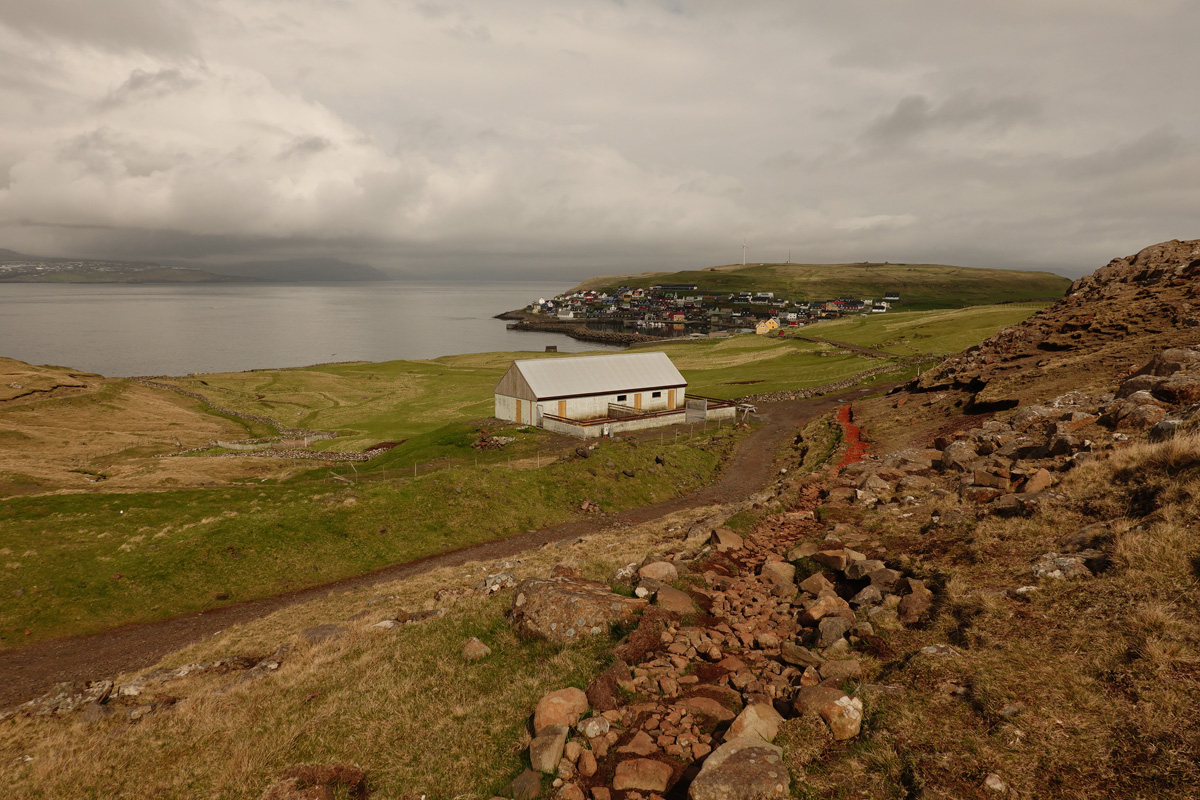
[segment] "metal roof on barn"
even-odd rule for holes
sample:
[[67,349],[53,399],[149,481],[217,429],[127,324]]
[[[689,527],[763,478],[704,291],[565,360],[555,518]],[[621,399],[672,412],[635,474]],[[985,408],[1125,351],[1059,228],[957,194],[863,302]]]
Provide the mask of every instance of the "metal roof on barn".
[[686,386],[686,381],[664,352],[646,352],[642,353],[519,360],[515,361],[497,385],[495,392],[502,395],[532,400],[544,400]]

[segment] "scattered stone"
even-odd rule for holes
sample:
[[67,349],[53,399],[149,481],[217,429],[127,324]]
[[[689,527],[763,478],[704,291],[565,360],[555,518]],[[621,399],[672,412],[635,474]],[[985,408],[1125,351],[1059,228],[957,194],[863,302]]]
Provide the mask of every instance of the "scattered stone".
[[1041,555],[1030,569],[1036,578],[1051,579],[1055,580],[1093,577],[1093,573],[1086,565],[1086,558],[1081,554],[1061,555],[1057,553],[1052,552]]
[[854,626],[854,620],[839,616],[832,616],[821,619],[818,625],[819,634],[818,647],[827,648],[839,640],[843,639],[846,634]]
[[541,794],[541,779],[538,773],[531,769],[526,769],[515,778],[502,790],[503,794],[516,800],[535,800]]
[[617,766],[613,779],[612,788],[617,791],[638,790],[656,792],[665,792],[672,776],[673,770],[668,764],[646,758],[639,758],[620,762]]
[[767,742],[773,742],[783,721],[782,717],[770,703],[755,703],[745,707],[741,713],[732,722],[726,734],[726,739],[743,738],[749,736],[755,736]]
[[625,753],[642,756],[647,756],[656,752],[658,748],[653,739],[643,730],[639,730],[627,744],[617,748],[617,753]]
[[818,667],[825,661],[822,657],[793,642],[787,641],[781,643],[780,656],[785,663],[804,667]]
[[998,793],[1008,793],[1009,789],[1006,783],[1002,780],[998,774],[994,773],[989,773],[984,781],[983,786],[987,790]]
[[681,699],[677,704],[688,710],[709,718],[717,722],[723,722],[735,719],[735,714],[716,700],[702,695]]
[[797,693],[793,706],[798,714],[813,712],[819,714],[829,725],[835,740],[842,740],[852,738],[860,732],[863,707],[859,698],[851,698],[839,690],[825,685],[818,685],[810,687],[802,687]]
[[462,658],[467,661],[477,661],[491,654],[491,649],[476,637],[470,637],[464,644],[461,654]]
[[649,579],[658,581],[665,584],[673,582],[678,579],[678,571],[673,563],[662,561],[656,561],[648,564],[640,568],[637,573],[640,579]]
[[529,746],[529,752],[532,769],[542,773],[556,773],[560,761],[562,757],[569,730],[566,725],[556,724],[547,726],[532,740]]
[[743,549],[744,543],[742,537],[727,528],[722,527],[714,530],[711,537],[711,542],[716,546],[718,553],[724,553]]
[[581,689],[571,687],[547,693],[539,701],[536,707],[533,720],[533,728],[536,736],[549,726],[558,725],[569,727],[575,726],[589,707],[587,696]]
[[697,609],[692,598],[685,592],[666,585],[659,587],[655,595],[655,604],[667,611],[683,615],[696,613]]

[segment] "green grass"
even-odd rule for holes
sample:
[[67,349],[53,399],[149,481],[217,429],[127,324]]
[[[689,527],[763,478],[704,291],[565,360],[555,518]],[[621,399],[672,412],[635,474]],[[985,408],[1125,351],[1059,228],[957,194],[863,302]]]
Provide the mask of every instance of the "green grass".
[[827,321],[804,328],[803,334],[879,349],[900,355],[955,353],[982,341],[1003,328],[1018,324],[1044,305],[1037,303],[980,306],[962,309],[917,312],[905,311]]
[[[588,498],[608,511],[637,507],[685,493],[712,479],[738,435],[729,427],[685,440],[648,441],[635,448],[623,442],[600,444],[591,458],[555,462],[538,469],[475,466],[458,459],[439,471],[401,478],[384,473],[385,480],[365,480],[351,486],[322,484],[245,486],[132,494],[72,494],[8,499],[0,509],[0,639],[3,645],[101,630],[123,623],[164,618],[229,602],[243,601],[326,582],[475,543],[501,538],[575,518],[580,501]],[[655,455],[664,455],[666,468],[656,467]],[[636,472],[634,480],[620,474],[625,468]]]
[[644,289],[656,284],[696,284],[700,292],[723,294],[745,291],[773,291],[778,295],[806,301],[846,297],[882,299],[886,292],[899,291],[904,310],[919,310],[957,307],[1062,297],[1071,280],[1052,273],[998,269],[975,269],[954,266],[919,264],[760,264],[734,268],[725,267],[638,276],[615,276],[593,279],[582,284],[581,288],[610,290],[622,285]]

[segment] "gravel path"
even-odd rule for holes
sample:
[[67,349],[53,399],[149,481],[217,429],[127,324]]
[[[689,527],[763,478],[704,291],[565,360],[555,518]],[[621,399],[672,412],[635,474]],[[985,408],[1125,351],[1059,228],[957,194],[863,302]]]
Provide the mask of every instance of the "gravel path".
[[[233,625],[244,623],[289,606],[322,597],[333,591],[342,591],[401,579],[437,568],[460,565],[469,561],[504,559],[554,541],[595,533],[613,526],[641,524],[684,509],[742,501],[763,488],[776,473],[772,456],[806,423],[863,394],[864,390],[854,390],[821,397],[760,405],[758,417],[763,424],[742,441],[717,481],[687,496],[610,515],[597,520],[580,520],[442,553],[346,579],[285,594],[155,622],[128,625],[92,635],[39,642],[29,646],[0,651],[0,710],[44,694],[60,682],[95,680],[151,666],[166,655]],[[893,384],[871,386],[870,393],[889,390]]]

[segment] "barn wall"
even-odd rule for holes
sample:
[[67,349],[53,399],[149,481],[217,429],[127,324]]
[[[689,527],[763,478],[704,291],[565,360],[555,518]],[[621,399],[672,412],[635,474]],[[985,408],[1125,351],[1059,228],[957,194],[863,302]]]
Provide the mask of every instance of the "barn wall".
[[[516,398],[506,396],[499,394],[495,394],[495,417],[502,420],[511,421],[516,421]],[[521,405],[527,406],[526,402]]]

